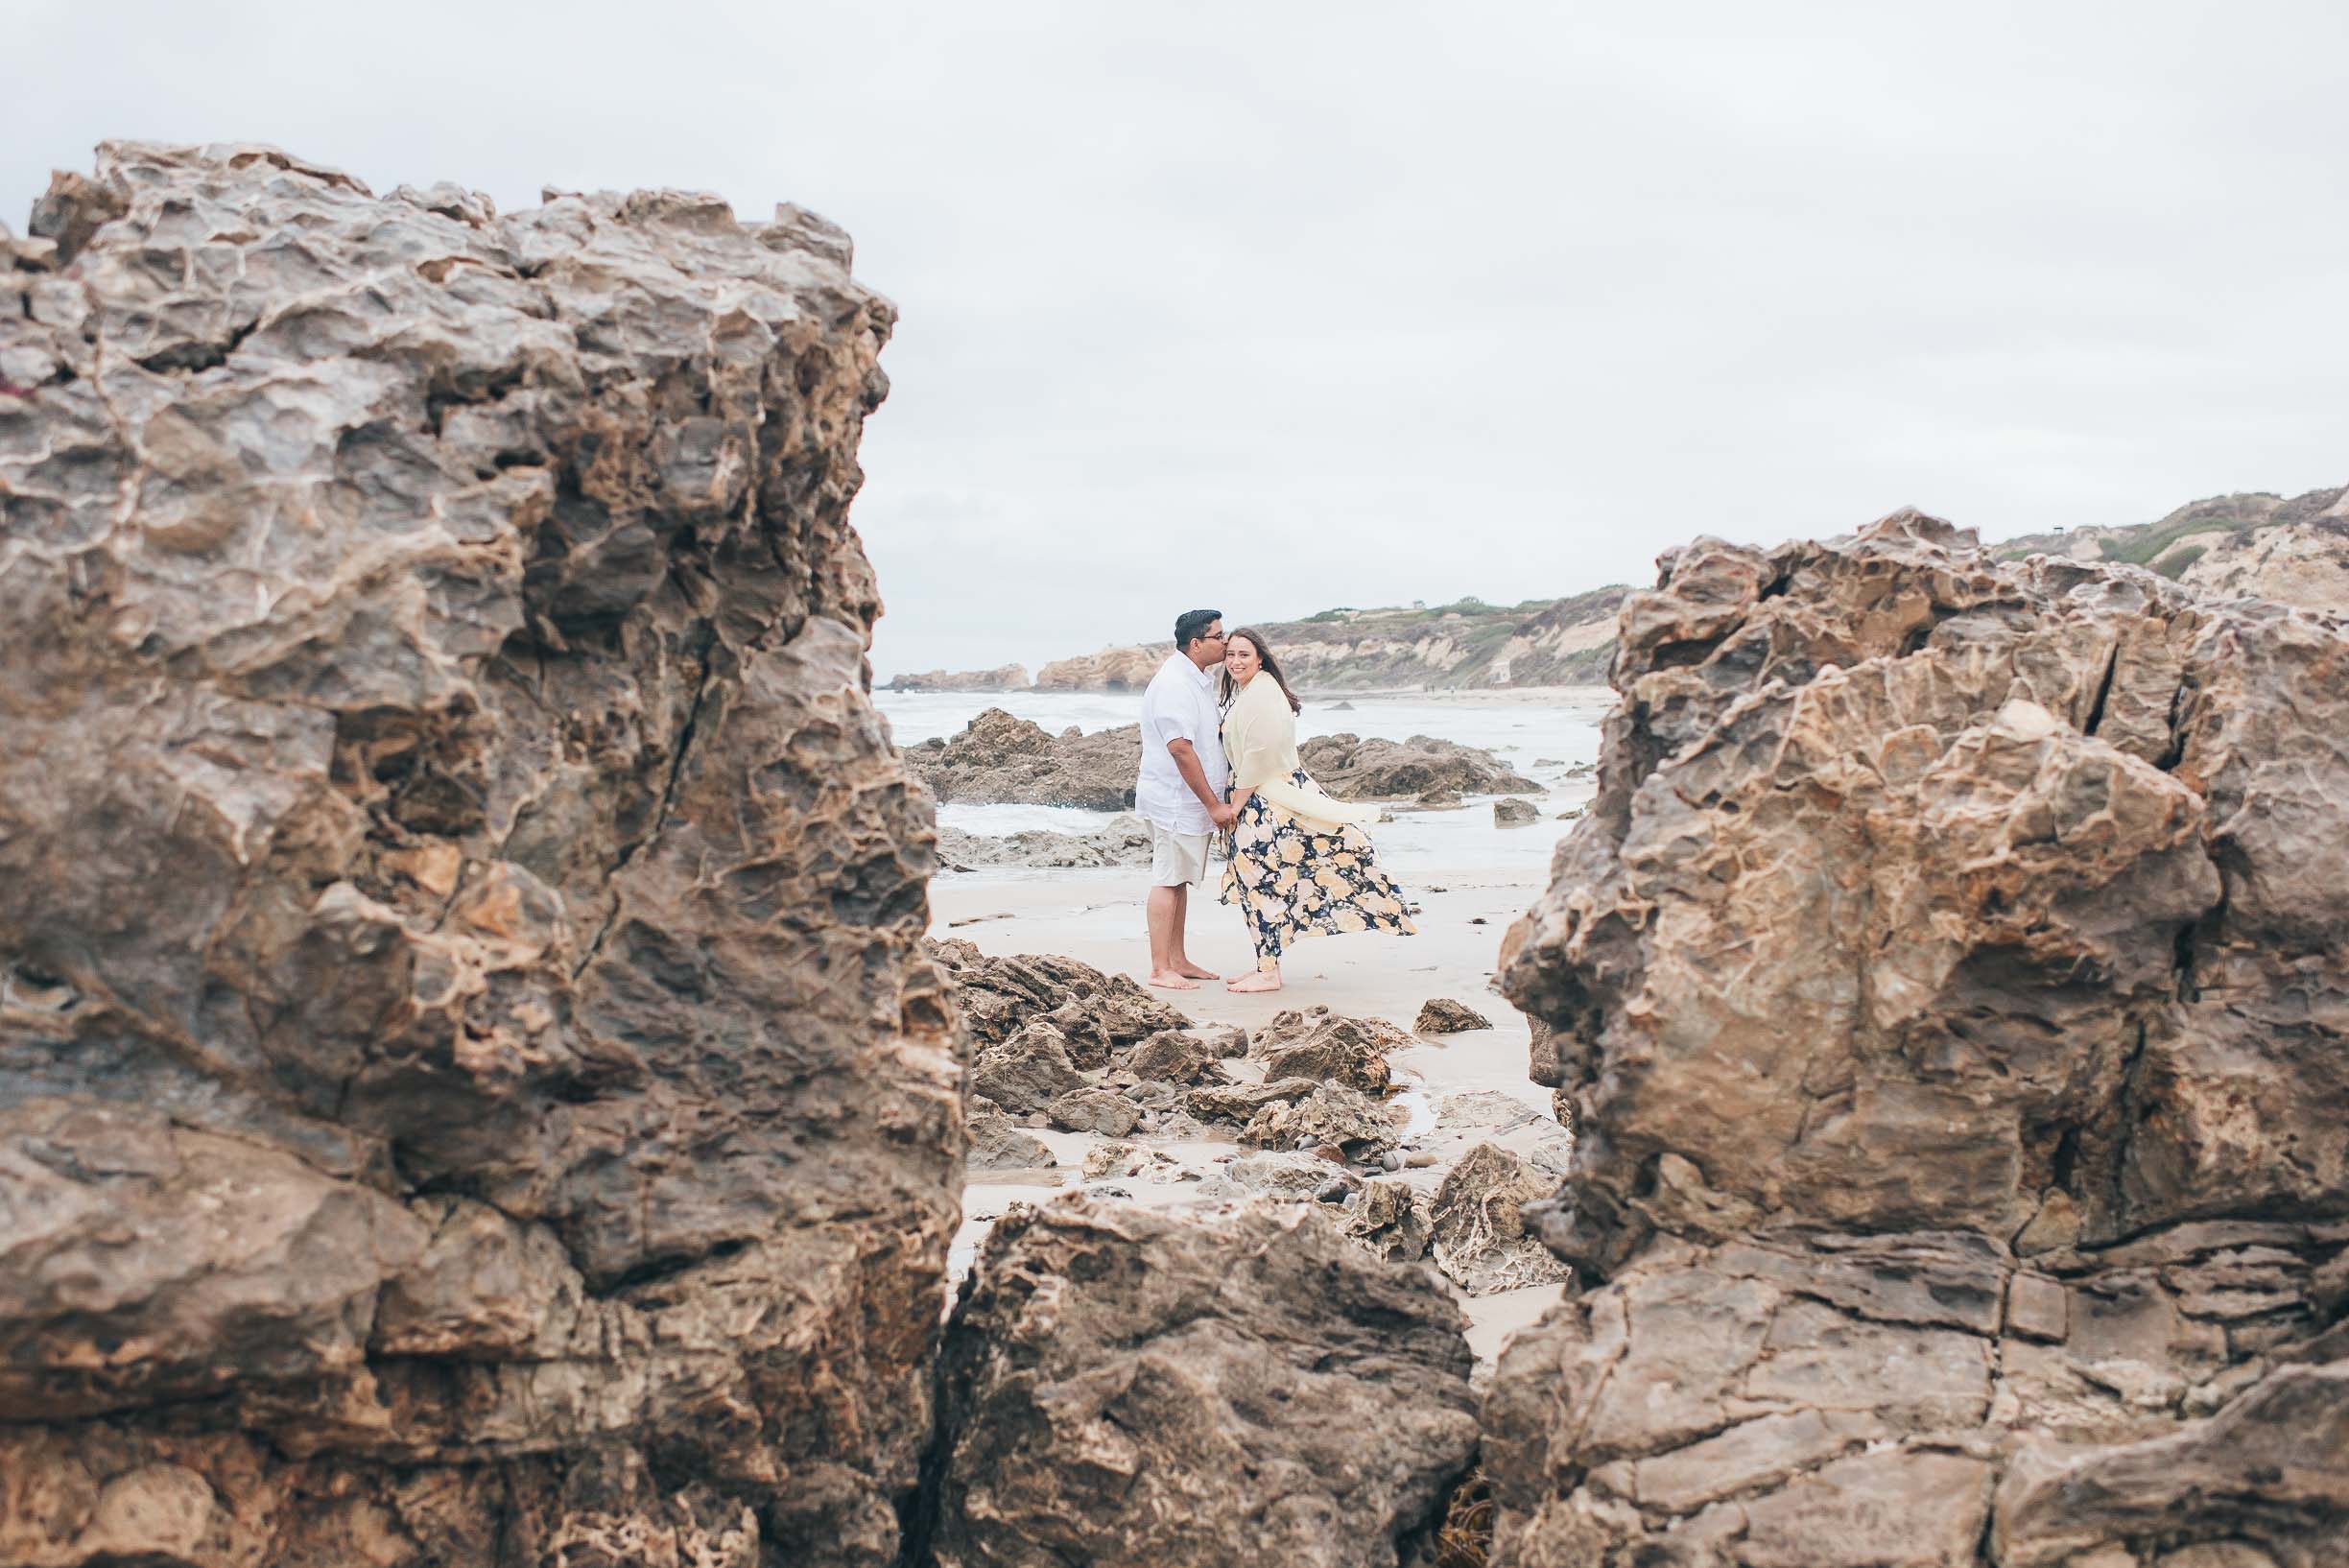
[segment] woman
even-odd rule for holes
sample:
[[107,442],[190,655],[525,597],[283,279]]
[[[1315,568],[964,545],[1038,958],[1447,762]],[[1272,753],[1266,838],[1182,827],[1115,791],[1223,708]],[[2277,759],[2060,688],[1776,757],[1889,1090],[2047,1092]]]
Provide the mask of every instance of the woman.
[[1260,633],[1245,628],[1228,633],[1220,693],[1227,709],[1221,732],[1232,768],[1232,802],[1238,814],[1220,898],[1240,908],[1255,938],[1257,972],[1227,983],[1231,992],[1269,992],[1282,988],[1279,959],[1287,941],[1311,933],[1383,932],[1414,935],[1401,890],[1378,867],[1364,824],[1377,820],[1379,810],[1341,803],[1323,792],[1300,767],[1294,719],[1302,705],[1283,679],[1275,655]]

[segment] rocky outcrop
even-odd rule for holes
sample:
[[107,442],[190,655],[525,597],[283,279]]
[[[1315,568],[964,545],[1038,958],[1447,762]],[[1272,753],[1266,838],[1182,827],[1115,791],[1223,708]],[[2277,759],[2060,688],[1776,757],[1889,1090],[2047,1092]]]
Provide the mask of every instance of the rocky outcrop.
[[355,179],[268,148],[107,145],[93,178],[63,175],[0,265],[0,601],[12,659],[0,723],[0,1559],[43,1563],[889,1563],[928,1437],[930,1362],[961,1167],[958,1039],[941,977],[920,951],[931,827],[867,697],[864,654],[879,596],[847,515],[892,309],[850,279],[846,235],[795,208],[761,226],[699,194],[561,195],[511,215],[449,185],[376,198]]
[[958,672],[937,671],[895,676],[886,689],[896,692],[991,693],[1025,691],[1031,687],[1031,678],[1025,666],[1011,664],[992,670]]
[[1347,1049],[1383,1055],[1406,1049],[1414,1043],[1411,1033],[1381,1018],[1334,1014],[1326,1004],[1315,1004],[1305,1009],[1280,1010],[1243,1041],[1243,1051],[1258,1059],[1285,1047],[1329,1039],[1342,1043]]
[[1008,1213],[992,1230],[946,1337],[942,1422],[947,1436],[934,1556],[940,1568],[1048,1568],[1080,1561],[1104,1568],[1220,1568],[1262,1562],[1349,1568],[1392,1568],[1424,1544],[1477,1444],[1460,1313],[1423,1270],[1376,1262],[1311,1210],[1245,1210],[1219,1226],[1193,1224],[1133,1209],[1066,1200]]
[[1134,1048],[1122,1064],[1135,1079],[1182,1086],[1194,1086],[1228,1082],[1221,1048],[1215,1043],[1185,1032],[1166,1031],[1153,1035]]
[[1035,677],[1036,691],[1095,692],[1141,692],[1174,651],[1171,642],[1148,646],[1113,647],[1095,654],[1053,660],[1040,667]]
[[1531,801],[1513,797],[1506,797],[1492,802],[1492,817],[1495,827],[1507,827],[1532,825],[1540,820],[1538,809]]
[[1477,1143],[1446,1175],[1429,1203],[1432,1255],[1438,1269],[1470,1297],[1530,1285],[1556,1283],[1568,1277],[1565,1266],[1525,1230],[1523,1207],[1551,1196],[1557,1183],[1544,1180],[1516,1155],[1491,1143]]
[[1283,1028],[1281,1019],[1296,1016],[1285,1013],[1260,1033],[1255,1052],[1263,1059],[1266,1082],[1300,1078],[1340,1084],[1372,1096],[1385,1094],[1393,1081],[1388,1053],[1410,1040],[1380,1021],[1329,1014],[1318,1009],[1319,1015],[1292,1028]]
[[984,835],[947,827],[938,830],[937,853],[941,870],[957,871],[994,867],[1083,867],[1148,865],[1152,855],[1148,824],[1134,816],[1121,814],[1099,829],[1079,835],[1049,830],[1027,830],[1000,836]]
[[1056,1096],[1045,1109],[1052,1126],[1069,1131],[1091,1132],[1116,1138],[1133,1131],[1141,1114],[1132,1102],[1106,1088],[1086,1085]]
[[1299,759],[1309,773],[1332,795],[1346,800],[1406,799],[1474,794],[1542,794],[1542,786],[1512,772],[1489,751],[1422,735],[1400,742],[1341,733],[1304,741],[1299,748]]
[[1034,724],[991,707],[978,716],[958,736],[927,740],[904,752],[908,767],[941,802],[1048,804],[1124,813],[1132,807],[1142,753],[1139,725],[1087,734],[1072,727],[1056,738]]
[[1559,852],[1554,886],[1512,938],[1507,994],[1551,1026],[1534,1075],[1570,1094],[1578,1138],[1565,1192],[1525,1214],[1585,1288],[1503,1355],[1486,1414],[1485,1461],[1499,1511],[1494,1562],[1933,1563],[2134,1568],[2209,1561],[2315,1565],[2349,1531],[2349,975],[2334,937],[2349,909],[2349,628],[2304,610],[2197,596],[2148,573],[2043,558],[2000,566],[1945,525],[1903,512],[1848,540],[1762,552],[1706,540],[1668,556],[1659,588],[1627,599],[1597,799]]
[[2307,523],[2274,527],[2244,535],[2182,545],[2156,564],[2189,586],[2227,595],[2266,599],[2337,612],[2349,612],[2349,489],[2344,489],[2322,518]]
[[1026,1025],[1003,1041],[978,1043],[970,1070],[970,1089],[1008,1112],[1021,1115],[1043,1112],[1061,1096],[1086,1086],[1086,1081],[1072,1059],[1066,1036],[1049,1023],[1038,1019]]

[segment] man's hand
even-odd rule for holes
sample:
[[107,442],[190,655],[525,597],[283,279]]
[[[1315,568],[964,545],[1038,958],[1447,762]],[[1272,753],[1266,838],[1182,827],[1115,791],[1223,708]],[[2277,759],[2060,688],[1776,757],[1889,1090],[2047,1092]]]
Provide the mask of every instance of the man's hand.
[[1210,808],[1209,816],[1219,831],[1229,831],[1235,826],[1237,819],[1237,812],[1232,806],[1219,802]]

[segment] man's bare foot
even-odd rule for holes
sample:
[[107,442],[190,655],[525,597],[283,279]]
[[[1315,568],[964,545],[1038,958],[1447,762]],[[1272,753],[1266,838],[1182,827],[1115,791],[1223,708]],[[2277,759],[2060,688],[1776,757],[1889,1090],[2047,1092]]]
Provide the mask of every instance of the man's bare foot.
[[1155,971],[1149,976],[1147,984],[1154,987],[1172,989],[1199,989],[1197,982],[1173,971]]
[[1231,992],[1270,992],[1282,989],[1282,982],[1277,973],[1258,971],[1227,982],[1226,989]]
[[1186,960],[1173,966],[1174,973],[1197,980],[1215,980],[1222,978],[1216,973],[1205,969]]

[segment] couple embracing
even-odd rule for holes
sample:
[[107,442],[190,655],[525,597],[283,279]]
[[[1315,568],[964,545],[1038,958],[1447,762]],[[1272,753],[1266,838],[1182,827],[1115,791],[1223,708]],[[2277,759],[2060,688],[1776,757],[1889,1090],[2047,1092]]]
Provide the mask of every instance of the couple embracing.
[[1279,961],[1287,941],[1314,933],[1414,933],[1401,889],[1378,867],[1365,828],[1379,811],[1337,801],[1311,779],[1298,761],[1295,720],[1302,706],[1282,677],[1274,653],[1259,633],[1245,628],[1225,633],[1219,610],[1187,611],[1174,622],[1174,648],[1146,689],[1135,810],[1149,824],[1153,849],[1148,913],[1151,986],[1186,990],[1221,977],[1190,961],[1184,948],[1189,888],[1205,880],[1211,837],[1226,835],[1229,856],[1221,881],[1221,901],[1238,908],[1254,941],[1256,968],[1226,985],[1235,993],[1280,990]]

